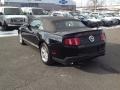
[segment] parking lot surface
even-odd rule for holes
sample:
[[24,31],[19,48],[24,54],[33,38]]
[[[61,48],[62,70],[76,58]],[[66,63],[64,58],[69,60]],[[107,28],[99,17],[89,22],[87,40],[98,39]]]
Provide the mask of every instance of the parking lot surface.
[[105,30],[107,37],[107,47],[106,51],[107,51],[105,56],[95,59],[94,61],[88,62],[83,63],[82,61],[80,65],[66,66],[64,66],[60,64],[56,64],[55,66],[47,66],[42,63],[40,59],[39,50],[31,46],[23,46],[19,44],[18,39],[16,36],[12,37],[1,37],[0,40],[0,90],[120,90],[120,40],[119,35],[120,37],[120,31],[118,27],[117,29],[111,28],[113,29]]

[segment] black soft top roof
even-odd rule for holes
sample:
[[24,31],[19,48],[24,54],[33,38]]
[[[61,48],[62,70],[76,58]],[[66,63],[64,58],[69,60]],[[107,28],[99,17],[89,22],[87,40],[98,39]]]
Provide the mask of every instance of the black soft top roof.
[[[60,16],[41,16],[41,17],[34,18],[34,20],[41,20],[43,22],[44,31],[53,32],[53,33],[56,32],[56,28],[53,22],[55,22],[55,21],[61,21],[61,20],[78,20],[70,17],[60,17]],[[79,21],[79,20],[78,21]]]
[[40,17],[35,18],[36,20],[40,20],[38,19],[43,20],[55,21],[60,20],[67,20],[71,19],[78,20],[71,17],[66,17],[54,16],[42,16]]

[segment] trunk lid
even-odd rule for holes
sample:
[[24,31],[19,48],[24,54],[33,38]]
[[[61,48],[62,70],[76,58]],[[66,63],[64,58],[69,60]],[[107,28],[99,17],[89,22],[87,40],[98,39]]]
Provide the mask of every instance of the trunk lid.
[[[67,32],[63,32],[58,35],[62,35],[63,37],[63,42],[64,44],[64,40],[66,39],[73,38],[71,39],[75,38],[79,38],[80,40],[80,45],[78,46],[87,46],[96,45],[100,44],[104,42],[104,40],[101,40],[102,30],[97,30],[91,29],[93,30],[84,30],[80,31],[82,30],[76,31],[78,30]],[[73,42],[75,42],[74,40]]]
[[[61,30],[61,32],[56,32],[55,34],[62,36],[69,34],[78,33],[83,32],[90,31],[103,30],[100,28],[81,28],[77,29],[73,29],[69,30],[71,29],[67,30],[63,30],[65,31]],[[60,31],[59,29],[58,31]]]

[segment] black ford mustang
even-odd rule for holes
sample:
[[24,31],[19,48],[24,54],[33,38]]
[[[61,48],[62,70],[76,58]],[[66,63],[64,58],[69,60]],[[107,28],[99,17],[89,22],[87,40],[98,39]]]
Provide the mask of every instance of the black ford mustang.
[[61,63],[66,64],[77,62],[81,60],[98,57],[99,56],[105,55],[105,38],[106,40],[105,34],[102,29],[96,28],[89,28],[87,27],[78,20],[77,19],[61,17],[55,17],[45,16],[47,17],[43,17],[37,18],[31,21],[30,24],[25,24],[22,26],[20,28],[18,32],[19,36],[19,40],[21,44],[30,44],[40,49],[40,53],[41,59],[45,64],[50,65],[54,63],[56,61]]

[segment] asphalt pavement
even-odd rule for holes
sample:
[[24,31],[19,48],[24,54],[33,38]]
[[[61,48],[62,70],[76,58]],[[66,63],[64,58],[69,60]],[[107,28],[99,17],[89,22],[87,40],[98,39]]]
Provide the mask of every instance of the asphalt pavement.
[[120,28],[111,28],[113,29],[105,30],[107,36],[106,55],[102,57],[97,58],[90,62],[81,62],[81,64],[80,65],[66,66],[59,64],[54,65],[56,66],[47,66],[42,63],[40,59],[39,50],[31,46],[23,46],[19,44],[18,39],[16,36],[10,37],[4,37],[0,38],[0,90],[120,90],[120,36]]

